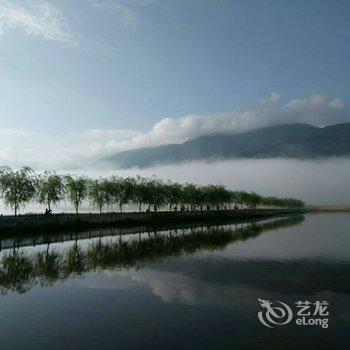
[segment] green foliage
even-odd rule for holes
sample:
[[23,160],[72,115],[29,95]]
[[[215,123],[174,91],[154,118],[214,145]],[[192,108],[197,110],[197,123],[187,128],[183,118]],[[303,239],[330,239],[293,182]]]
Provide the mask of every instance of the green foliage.
[[109,178],[91,179],[86,177],[69,175],[61,176],[52,171],[35,176],[30,168],[24,168],[15,172],[10,169],[0,171],[0,194],[6,203],[13,207],[16,215],[20,207],[35,197],[39,203],[46,204],[50,211],[52,205],[65,198],[72,203],[77,214],[83,201],[89,199],[91,205],[98,208],[101,213],[105,205],[118,204],[121,213],[125,204],[137,204],[140,212],[143,205],[147,205],[149,210],[157,211],[161,206],[166,206],[171,210],[181,204],[181,210],[189,209],[193,210],[214,209],[240,208],[253,209],[260,207],[301,208],[305,206],[303,201],[292,198],[265,197],[253,192],[237,191],[231,191],[221,185],[211,185],[201,186],[189,183],[185,184],[173,183],[169,181],[165,182],[155,177],[146,179],[139,176],[135,178],[129,177],[125,178],[114,176]]
[[45,171],[45,172],[37,177],[36,186],[36,195],[39,203],[46,204],[49,210],[51,210],[51,204],[55,204],[64,198],[64,192],[65,188],[62,176],[59,175],[54,172]]
[[32,175],[33,171],[30,167],[24,167],[17,171],[7,170],[0,172],[0,192],[3,199],[6,204],[11,206],[14,210],[16,216],[21,206],[22,206],[33,198],[35,194],[35,180]]
[[173,183],[169,182],[165,184],[165,191],[166,203],[169,207],[170,210],[172,210],[173,206],[181,204],[183,200],[184,195],[183,186],[177,183]]
[[65,186],[66,190],[67,198],[73,205],[75,209],[77,214],[80,206],[83,201],[87,196],[88,192],[88,179],[85,177],[80,176],[78,177],[70,175],[66,175],[64,178],[65,182]]
[[112,200],[111,182],[109,180],[105,179],[100,179],[96,180],[89,180],[88,196],[90,200],[92,205],[98,207],[101,214],[104,206],[111,204]]
[[223,204],[232,202],[232,192],[228,190],[223,186],[213,185],[208,185],[203,188],[204,194],[204,200],[206,204],[207,205],[212,206],[218,208],[222,206]]
[[157,211],[160,206],[165,204],[167,201],[167,197],[166,186],[163,181],[160,180],[156,178],[151,178],[153,179],[148,180],[146,184],[146,202],[149,206],[153,206],[155,212],[156,211]]
[[147,179],[137,176],[134,182],[134,185],[132,197],[132,202],[138,204],[139,208],[139,212],[143,211],[142,210],[142,204],[144,204],[148,202],[149,194],[147,184]]
[[119,205],[120,211],[121,213],[123,210],[123,205],[128,203],[132,200],[133,196],[133,192],[135,185],[135,180],[132,178],[123,178],[114,176],[110,178],[110,192],[112,199],[113,202]]

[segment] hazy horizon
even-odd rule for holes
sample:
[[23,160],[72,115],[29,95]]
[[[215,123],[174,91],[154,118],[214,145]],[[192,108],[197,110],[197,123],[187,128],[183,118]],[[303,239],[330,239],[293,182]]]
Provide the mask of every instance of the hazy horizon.
[[[350,31],[350,3],[342,1],[292,2],[285,0],[258,1],[228,0],[213,1],[129,0],[0,0],[0,68],[1,72],[0,89],[0,165],[15,168],[27,165],[37,169],[51,169],[90,172],[93,162],[101,157],[125,150],[182,142],[205,135],[240,132],[278,124],[301,123],[323,126],[350,121],[348,106],[350,101],[349,76],[350,49],[345,34]],[[349,173],[348,159],[319,161],[271,160],[223,160],[214,164],[202,162],[137,170],[122,170],[118,173],[156,174],[160,177],[179,179],[184,181],[224,183],[230,187],[257,191],[263,194],[289,195],[322,204],[347,202],[349,193],[345,180]]]
[[260,1],[226,0],[215,1],[127,0],[81,0],[72,2],[65,0],[0,0],[0,65],[1,75],[0,122],[0,165],[16,167],[26,164],[36,168],[82,168],[98,158],[124,150],[181,142],[201,136],[216,133],[238,132],[266,126],[298,122],[321,126],[350,121],[348,106],[350,101],[349,70],[350,50],[344,34],[350,31],[349,17],[350,4],[342,1],[292,2],[285,0]]
[[233,190],[237,189],[257,192],[263,195],[274,195],[284,197],[293,197],[301,199],[310,205],[350,205],[350,186],[348,185],[350,176],[350,158],[331,158],[319,160],[301,160],[276,158],[278,159],[241,159],[210,162],[206,161],[195,161],[178,164],[162,165],[139,169],[141,168],[103,170],[83,169],[75,173],[87,174],[96,177],[116,174],[124,177],[137,175],[146,176],[156,175],[160,178],[184,183],[191,182],[202,185],[210,183],[220,183]]
[[[350,158],[334,158],[319,160],[301,160],[276,158],[278,159],[241,159],[210,162],[206,161],[195,161],[178,164],[162,165],[145,168],[115,169],[77,169],[73,171],[56,169],[61,174],[67,173],[90,176],[94,178],[107,177],[114,175],[124,177],[140,175],[146,177],[156,176],[163,180],[169,180],[184,183],[190,182],[200,185],[205,185],[211,183],[224,185],[233,190],[254,191],[264,196],[294,197],[305,201],[307,205],[330,206],[350,206],[350,189],[348,182],[350,175]],[[44,211],[46,206],[30,203],[20,212]],[[54,207],[54,212],[70,211],[74,213],[74,208],[67,202],[62,202],[58,207]],[[0,208],[1,213],[11,214],[12,210],[1,203]],[[81,210],[86,212],[95,211],[86,202]],[[130,208],[128,210],[137,210],[137,208]],[[36,169],[38,173],[44,170]],[[116,206],[113,210],[119,210]]]

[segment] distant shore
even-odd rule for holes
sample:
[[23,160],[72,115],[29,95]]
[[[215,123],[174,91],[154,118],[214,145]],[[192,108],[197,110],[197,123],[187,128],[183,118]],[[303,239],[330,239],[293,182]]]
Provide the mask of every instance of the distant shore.
[[46,215],[42,214],[9,216],[0,216],[0,234],[15,233],[31,233],[47,231],[74,230],[82,230],[90,228],[112,226],[118,227],[140,225],[148,225],[169,223],[192,222],[221,221],[228,221],[263,218],[293,214],[305,213],[305,209],[239,209],[235,210],[190,211],[179,212],[171,211],[149,212],[106,213],[98,214],[93,213],[87,214],[56,214]]
[[350,206],[309,206],[304,209],[308,212],[350,212]]

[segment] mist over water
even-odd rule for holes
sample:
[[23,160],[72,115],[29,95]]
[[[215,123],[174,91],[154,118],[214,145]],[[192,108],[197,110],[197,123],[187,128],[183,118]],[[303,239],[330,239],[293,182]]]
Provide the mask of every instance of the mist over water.
[[232,189],[255,191],[263,195],[290,196],[302,199],[308,204],[327,205],[350,205],[350,158],[334,158],[318,160],[304,160],[280,159],[242,159],[210,162],[198,161],[180,164],[165,165],[142,169],[136,168],[121,170],[97,171],[89,171],[90,176],[104,176],[114,174],[122,176],[133,176],[138,174],[142,176],[150,176],[155,175],[163,179],[168,179],[181,182],[192,182],[204,185],[210,183],[220,183]]
[[[183,183],[190,182],[203,185],[210,183],[222,184],[231,189],[254,191],[263,195],[289,196],[304,200],[309,205],[350,205],[350,158],[335,158],[334,159],[312,160],[268,159],[245,159],[209,162],[199,161],[177,164],[157,166],[148,168],[116,169],[111,170],[101,169],[83,169],[71,172],[80,175],[87,175],[93,177],[107,177],[113,175],[125,177],[138,175],[147,177],[156,176],[162,179],[176,181]],[[36,203],[30,203],[20,211],[21,213],[36,212],[43,212],[45,207]],[[70,203],[64,202],[53,208],[53,212],[75,212]],[[84,203],[80,212],[93,212],[98,210],[90,207],[88,203]],[[0,213],[9,214],[13,212],[10,208],[5,208],[0,199]],[[125,207],[125,211],[134,211],[138,209],[131,205]],[[118,211],[118,206],[114,206],[106,210]],[[67,170],[57,170],[61,173],[67,173]]]

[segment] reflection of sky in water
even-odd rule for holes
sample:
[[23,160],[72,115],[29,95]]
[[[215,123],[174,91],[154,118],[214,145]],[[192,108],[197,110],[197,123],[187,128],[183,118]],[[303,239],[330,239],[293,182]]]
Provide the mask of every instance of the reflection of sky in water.
[[[192,254],[164,257],[151,262],[143,261],[130,268],[103,269],[91,270],[80,276],[73,276],[63,281],[58,281],[42,289],[37,285],[25,294],[9,293],[1,298],[0,310],[7,327],[0,330],[4,344],[13,345],[13,331],[24,332],[24,338],[35,348],[34,344],[47,348],[49,344],[29,331],[26,324],[37,326],[54,340],[56,346],[77,345],[89,348],[109,348],[111,344],[125,348],[154,348],[155,341],[162,348],[179,348],[173,344],[186,348],[216,349],[215,345],[232,346],[236,342],[260,349],[262,341],[283,346],[285,338],[290,339],[290,345],[300,342],[309,343],[321,339],[325,346],[331,341],[344,345],[350,314],[349,285],[350,265],[349,237],[346,229],[350,226],[350,214],[319,214],[307,215],[305,221],[297,225],[268,230],[253,238],[232,242],[222,249],[210,251],[203,248]],[[256,315],[259,310],[257,298],[280,300],[292,304],[298,300],[328,300],[331,304],[331,328],[327,334],[315,329],[301,329],[294,326],[286,327],[283,332],[267,333],[257,322]],[[49,249],[64,252],[76,243],[72,242],[50,244]],[[28,254],[47,250],[47,245],[19,249]],[[87,250],[92,241],[97,242],[99,238],[78,240],[79,247]],[[122,236],[125,241],[148,238],[148,233]],[[101,239],[105,243],[119,240],[118,236],[108,236]],[[158,235],[169,235],[168,231],[158,231]],[[59,325],[60,333],[53,331]],[[187,229],[185,233],[190,234],[191,230]]]
[[[287,227],[277,228],[266,234],[262,234],[247,241],[236,241],[232,244],[227,245],[224,250],[212,251],[202,250],[195,255],[196,259],[213,259],[252,260],[256,259],[263,260],[286,260],[290,259],[315,258],[343,260],[350,261],[350,250],[349,219],[350,215],[341,213],[333,213],[331,214],[310,214],[306,216],[305,222],[295,227]],[[98,235],[100,231],[103,236],[99,237],[82,239],[78,237],[79,246],[85,249],[91,244],[100,240],[104,243],[114,242],[119,240],[119,235],[109,235],[107,231],[101,230],[99,231],[92,231],[92,235]],[[148,233],[141,230],[135,230],[136,234],[124,234],[121,240],[129,242],[133,240],[144,239],[148,239]],[[75,244],[73,235],[71,241],[65,242],[50,243],[50,250],[65,251]],[[21,247],[20,250],[27,253],[42,251],[46,251],[47,244],[38,244],[34,248],[31,244],[31,240],[28,240],[29,247]],[[228,225],[219,225],[218,228],[228,230],[247,227],[250,224],[244,223]],[[191,234],[191,228],[183,229],[171,230],[172,234]],[[158,230],[157,235],[168,235],[170,230]],[[12,248],[13,244],[11,239],[5,240],[2,243]],[[2,249],[0,256],[6,252]],[[201,230],[201,226],[199,226],[196,230]],[[22,239],[22,243],[26,242],[26,239]],[[215,230],[215,227],[211,227],[210,230]]]
[[330,214],[319,214],[307,215],[305,222],[297,227],[287,227],[274,230],[267,235],[261,235],[247,242],[238,242],[228,246],[225,250],[218,252],[203,252],[203,258],[215,257],[219,259],[227,258],[230,259],[264,259],[268,260],[312,258],[332,259],[350,261],[350,236],[349,232],[350,222],[350,215],[339,213],[334,213]]
[[[175,235],[189,235],[194,232],[203,230],[213,232],[218,229],[226,231],[236,230],[238,228],[243,228],[248,227],[251,223],[241,222],[243,223],[212,225],[205,226],[199,225],[191,225],[183,227],[168,229],[159,229],[155,230],[149,229],[145,231],[146,226],[144,227],[126,230],[124,229],[108,229],[92,230],[81,233],[66,234],[51,236],[27,237],[15,236],[15,238],[6,238],[2,240],[1,245],[2,251],[0,251],[0,256],[6,253],[6,249],[11,249],[14,247],[19,248],[22,253],[29,254],[36,253],[47,250],[48,242],[50,250],[55,250],[62,253],[74,246],[76,241],[82,249],[88,248],[91,244],[99,242],[106,244],[111,244],[120,240],[124,242],[129,242],[141,240],[146,240],[155,235],[160,236],[166,236],[170,234]],[[268,219],[264,220],[259,220],[259,223],[267,223],[276,221],[276,219]],[[119,235],[121,231],[122,236]],[[127,233],[131,231],[133,233]]]

